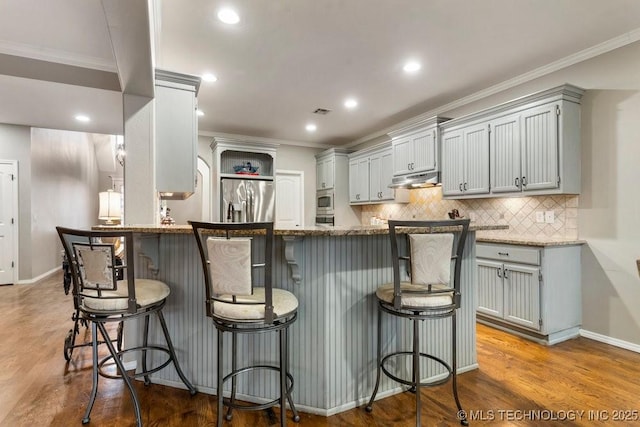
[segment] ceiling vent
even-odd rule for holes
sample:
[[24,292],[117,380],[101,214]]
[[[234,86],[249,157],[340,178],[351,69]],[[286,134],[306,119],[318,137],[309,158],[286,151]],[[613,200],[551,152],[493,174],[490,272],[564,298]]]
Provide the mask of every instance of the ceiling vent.
[[324,115],[328,114],[331,110],[322,108],[318,108],[312,113],[317,114]]

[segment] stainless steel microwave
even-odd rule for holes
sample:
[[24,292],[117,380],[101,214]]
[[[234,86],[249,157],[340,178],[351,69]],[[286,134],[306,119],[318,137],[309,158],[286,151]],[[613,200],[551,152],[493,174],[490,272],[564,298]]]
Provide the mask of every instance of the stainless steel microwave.
[[318,190],[316,200],[316,215],[334,215],[334,195],[333,190]]

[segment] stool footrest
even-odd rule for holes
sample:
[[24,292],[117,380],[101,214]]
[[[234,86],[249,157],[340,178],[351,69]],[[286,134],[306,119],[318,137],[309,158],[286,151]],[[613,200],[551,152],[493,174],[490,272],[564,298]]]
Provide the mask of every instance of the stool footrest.
[[[150,351],[154,350],[163,352],[168,355],[168,359],[158,366],[154,368],[128,375],[131,378],[137,378],[147,376],[160,370],[169,365],[173,361],[170,350],[168,348],[159,346],[140,346],[119,351],[116,355],[119,357],[126,353],[129,353],[137,351]],[[103,370],[103,366],[110,360],[113,360],[114,356],[113,355],[109,355],[100,360],[98,364],[98,372],[103,377],[113,379],[121,379],[124,374],[110,374]]]
[[[280,403],[280,398],[260,404],[237,403],[229,398],[223,397],[224,405],[236,409],[254,411],[267,409],[275,406]],[[280,368],[272,365],[254,365],[248,367],[242,368],[230,373],[223,378],[223,384],[232,378],[241,374],[255,370],[262,369],[272,370],[280,373]],[[294,383],[293,376],[288,372],[286,373],[287,379],[287,385],[286,394],[290,395],[293,389]],[[222,394],[219,390],[218,395]]]
[[449,364],[442,359],[426,353],[420,353],[420,356],[434,361],[446,368],[447,374],[444,378],[427,382],[415,382],[411,380],[407,380],[399,377],[392,373],[385,367],[385,363],[390,359],[402,356],[413,356],[413,352],[407,351],[399,351],[388,354],[381,359],[381,368],[386,376],[401,384],[409,386],[427,387],[440,385],[448,382],[452,375],[452,370]]

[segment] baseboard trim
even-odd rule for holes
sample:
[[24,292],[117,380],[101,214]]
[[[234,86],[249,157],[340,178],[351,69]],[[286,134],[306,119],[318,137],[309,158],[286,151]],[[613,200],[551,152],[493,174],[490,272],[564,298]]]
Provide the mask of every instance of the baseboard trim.
[[580,336],[586,338],[590,339],[621,348],[635,352],[640,354],[640,345],[626,341],[582,329],[580,331]]
[[[297,409],[300,412],[327,417],[359,407],[369,402],[370,395],[336,407],[327,409],[303,405],[295,403]],[[182,382],[155,378],[151,376],[152,383],[164,385],[182,389],[186,389],[186,387]],[[376,401],[392,395],[406,391],[409,387],[399,386],[388,390],[378,393],[376,397]],[[261,404],[270,402],[272,400],[241,394],[237,394],[238,399],[248,402]],[[198,391],[207,394],[216,395],[216,389],[214,388],[195,385]],[[479,364],[476,363],[457,369],[458,374],[474,370],[479,368]],[[446,373],[423,379],[423,381],[436,381],[446,377]],[[295,400],[295,390],[294,392],[294,402]]]
[[61,269],[60,267],[57,267],[53,269],[38,276],[28,280],[18,280],[17,284],[20,285],[24,285],[33,284],[38,282],[51,276],[52,276],[62,270]]

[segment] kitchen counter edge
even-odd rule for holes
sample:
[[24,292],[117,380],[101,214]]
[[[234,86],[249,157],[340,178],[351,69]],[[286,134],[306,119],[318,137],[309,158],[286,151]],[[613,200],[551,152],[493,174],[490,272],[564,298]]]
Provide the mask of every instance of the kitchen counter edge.
[[[276,228],[273,235],[290,236],[356,236],[388,234],[388,226],[384,225],[379,226],[337,226],[333,227],[319,226],[309,226],[290,229],[282,229]],[[146,225],[137,225],[111,226],[101,225],[92,227],[93,230],[130,231],[138,233],[161,234],[187,234],[192,233],[192,228],[187,225],[154,226]],[[479,231],[502,230],[508,229],[508,225],[486,225],[472,224],[469,231]]]

